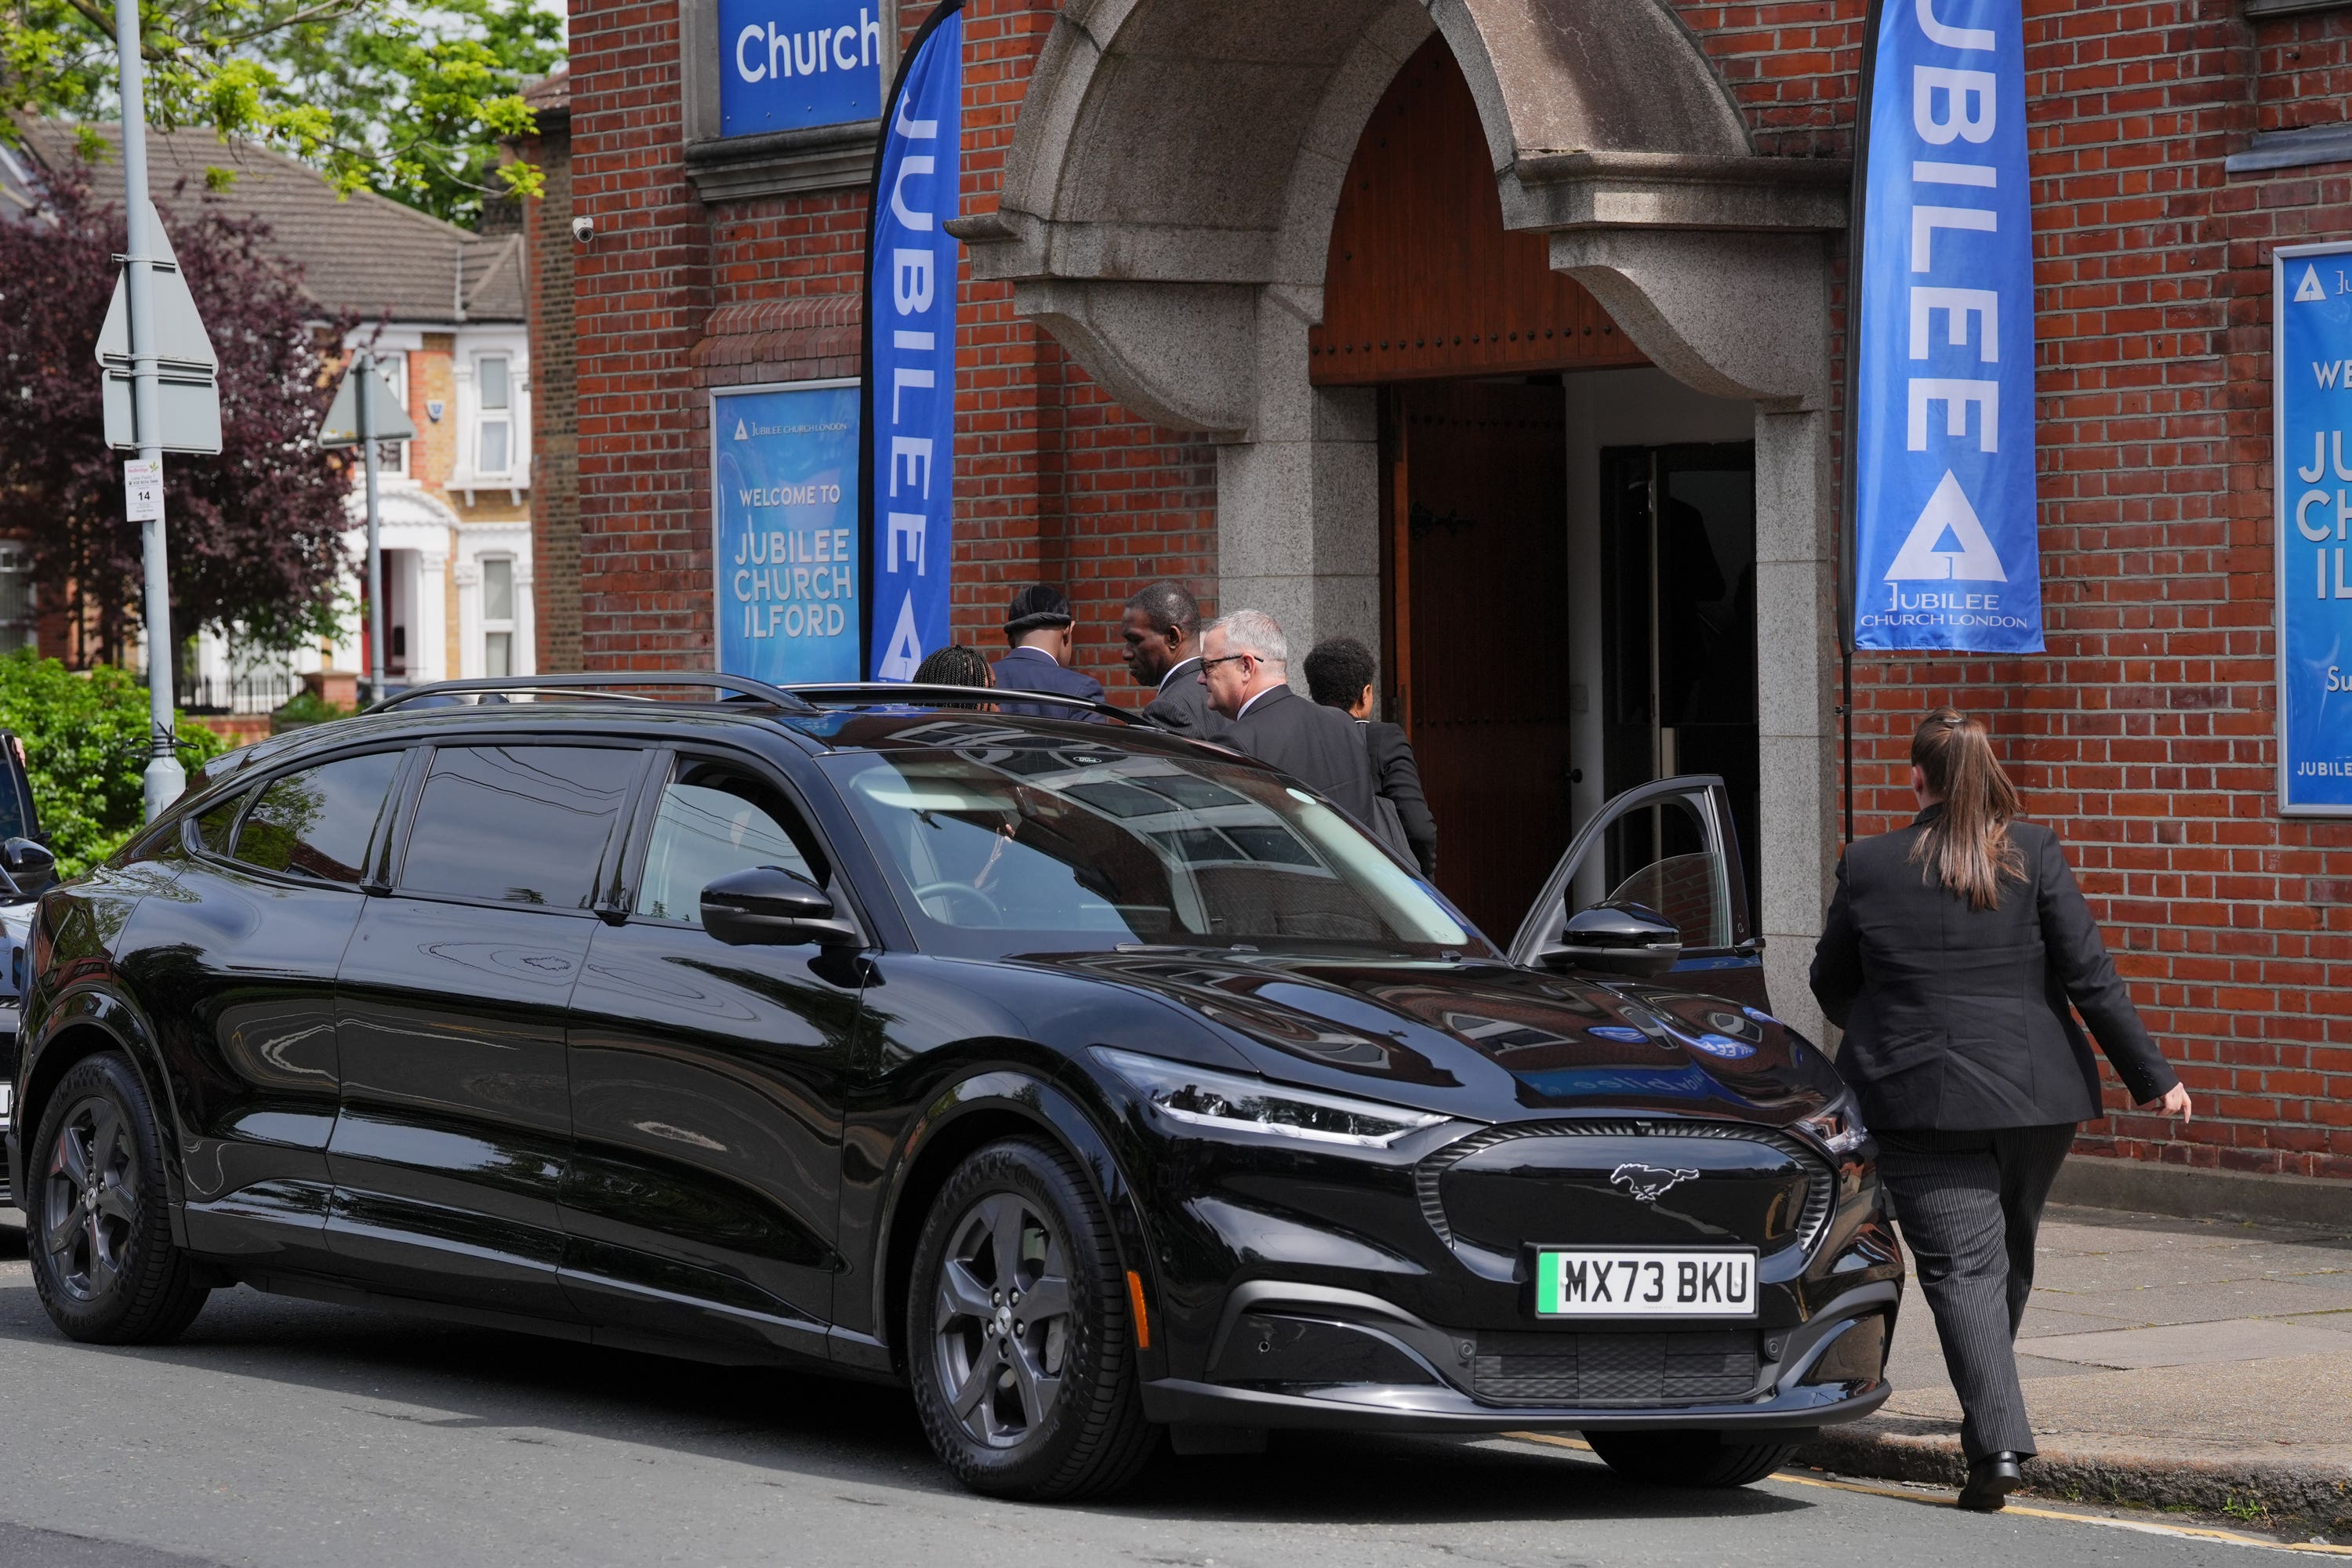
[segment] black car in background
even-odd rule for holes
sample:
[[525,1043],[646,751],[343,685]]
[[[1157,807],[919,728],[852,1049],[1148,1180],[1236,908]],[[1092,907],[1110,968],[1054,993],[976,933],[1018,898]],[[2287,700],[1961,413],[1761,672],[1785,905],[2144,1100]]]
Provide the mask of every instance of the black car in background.
[[[54,857],[40,828],[22,738],[12,731],[0,731],[0,1134],[11,1124],[21,1002],[29,979],[29,937],[37,900],[54,881]],[[0,1173],[0,1205],[12,1202],[12,1191]]]
[[173,810],[94,874],[42,900],[10,1154],[42,1300],[68,1335],[114,1344],[169,1339],[230,1283],[722,1362],[790,1364],[909,1387],[936,1451],[967,1485],[1003,1496],[1075,1497],[1127,1480],[1169,1431],[1180,1451],[1248,1450],[1275,1427],[1437,1432],[1573,1428],[1624,1472],[1696,1485],[1757,1479],[1811,1430],[1876,1408],[1902,1272],[1873,1173],[1874,1148],[1830,1062],[1766,1010],[1718,784],[1682,779],[1635,793],[1588,827],[1508,954],[1337,811],[1264,766],[1069,703],[1067,719],[1005,716],[980,694],[917,688],[789,689],[698,675],[687,700],[646,700],[665,677],[457,682],[215,760]]

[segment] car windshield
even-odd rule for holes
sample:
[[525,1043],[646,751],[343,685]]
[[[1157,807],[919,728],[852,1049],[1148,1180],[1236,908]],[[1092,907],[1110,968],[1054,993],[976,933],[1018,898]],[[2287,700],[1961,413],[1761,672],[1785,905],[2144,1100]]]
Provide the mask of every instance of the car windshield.
[[987,742],[939,750],[834,754],[824,763],[859,818],[919,942],[927,951],[990,957],[1146,945],[1245,946],[1265,951],[1375,951],[1419,957],[1489,947],[1336,809],[1259,770],[1208,760],[1125,750],[1105,742],[999,732]]

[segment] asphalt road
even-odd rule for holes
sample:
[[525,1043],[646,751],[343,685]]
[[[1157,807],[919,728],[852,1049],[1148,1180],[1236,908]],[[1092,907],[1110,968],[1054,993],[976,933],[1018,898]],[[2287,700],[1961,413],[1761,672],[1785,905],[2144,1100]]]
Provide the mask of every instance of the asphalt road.
[[1925,1503],[1777,1479],[1739,1492],[1695,1494],[1626,1486],[1583,1453],[1517,1440],[1277,1439],[1262,1458],[1161,1458],[1136,1491],[1112,1504],[1035,1508],[976,1500],[937,1472],[905,1401],[893,1391],[767,1373],[717,1369],[236,1291],[217,1292],[184,1341],[163,1350],[106,1351],[72,1345],[51,1329],[30,1282],[20,1232],[0,1232],[0,1564],[46,1568],[189,1568],[200,1564],[447,1568],[473,1565],[953,1563],[959,1568],[1034,1568],[1129,1563],[1223,1568],[1391,1568],[1587,1564],[1946,1567],[1951,1564],[2179,1564],[2248,1561],[2244,1546],[2067,1520],[1972,1516]]

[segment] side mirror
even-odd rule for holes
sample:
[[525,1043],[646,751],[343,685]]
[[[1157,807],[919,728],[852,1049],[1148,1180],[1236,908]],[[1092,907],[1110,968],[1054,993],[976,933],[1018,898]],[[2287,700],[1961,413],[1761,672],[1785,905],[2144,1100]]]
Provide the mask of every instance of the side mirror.
[[700,895],[700,916],[705,931],[728,945],[837,945],[859,942],[856,927],[837,918],[830,896],[801,875],[777,867],[755,867],[724,875],[707,885]]
[[1591,906],[1569,918],[1560,939],[1538,951],[1536,963],[1546,969],[1580,969],[1644,977],[1664,973],[1679,961],[1683,950],[1678,928],[1655,911],[1640,905],[1603,903]]
[[37,891],[54,880],[55,857],[51,850],[30,837],[16,837],[7,839],[0,848],[0,866],[25,891]]

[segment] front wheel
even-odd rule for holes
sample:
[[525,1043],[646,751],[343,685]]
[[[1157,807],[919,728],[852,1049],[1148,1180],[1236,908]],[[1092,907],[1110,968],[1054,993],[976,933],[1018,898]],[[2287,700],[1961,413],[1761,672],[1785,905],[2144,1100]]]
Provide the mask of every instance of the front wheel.
[[1044,1501],[1101,1494],[1131,1481],[1150,1457],[1155,1431],[1142,1417],[1126,1290],[1108,1219],[1076,1163],[1058,1149],[1024,1138],[985,1145],[960,1165],[933,1202],[917,1251],[907,1312],[906,1339],[914,1398],[928,1437],[945,1465],[967,1488],[998,1497]]
[[54,1323],[70,1338],[95,1344],[158,1343],[175,1338],[195,1318],[208,1293],[171,1237],[160,1132],[145,1087],[126,1058],[106,1052],[74,1064],[52,1093],[34,1142],[26,1152],[27,1248],[38,1293]]
[[1671,1430],[1591,1431],[1583,1435],[1596,1455],[1618,1474],[1646,1484],[1704,1489],[1738,1488],[1762,1479],[1784,1466],[1795,1452],[1793,1445],[1727,1442],[1716,1431]]

